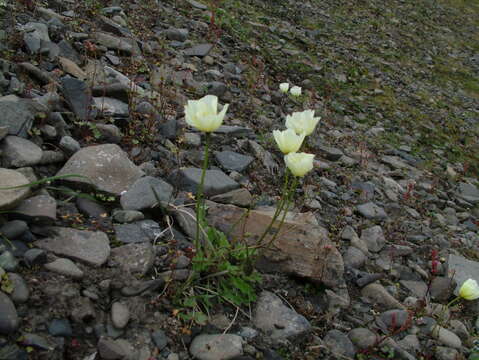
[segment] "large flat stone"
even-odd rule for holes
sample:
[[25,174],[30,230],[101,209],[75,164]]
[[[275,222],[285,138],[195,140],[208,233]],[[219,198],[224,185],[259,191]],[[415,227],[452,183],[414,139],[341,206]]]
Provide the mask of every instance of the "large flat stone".
[[[262,250],[260,259],[256,265],[266,271],[279,271],[309,279],[317,283],[322,283],[328,286],[334,287],[343,283],[344,264],[340,253],[329,239],[327,230],[318,225],[316,218],[310,212],[300,214],[289,214],[286,218],[282,227],[270,247]],[[245,217],[245,209],[229,205],[222,205],[210,203],[207,219],[209,224],[223,232],[229,234],[231,239],[242,239],[251,245],[255,244],[271,222],[273,212],[250,211],[249,216]],[[279,221],[278,219],[267,235],[263,240],[264,244],[268,244],[274,233],[278,231]]]
[[62,175],[73,174],[87,177],[90,181],[81,177],[66,178],[64,181],[84,185],[92,185],[103,191],[117,195],[129,189],[143,174],[142,170],[129,160],[127,155],[117,144],[105,144],[83,148],[75,153],[67,162],[57,175]]
[[10,208],[14,207],[25,198],[27,197],[30,192],[30,188],[26,187],[22,188],[5,190],[3,188],[25,185],[29,183],[29,181],[24,175],[17,171],[9,169],[0,168],[0,210],[10,209]]
[[48,229],[53,233],[50,237],[34,242],[34,246],[38,248],[50,251],[59,256],[63,256],[84,262],[90,265],[97,266],[103,265],[107,260],[110,254],[110,250],[109,239],[105,233],[98,231],[96,232],[59,227],[52,227]]

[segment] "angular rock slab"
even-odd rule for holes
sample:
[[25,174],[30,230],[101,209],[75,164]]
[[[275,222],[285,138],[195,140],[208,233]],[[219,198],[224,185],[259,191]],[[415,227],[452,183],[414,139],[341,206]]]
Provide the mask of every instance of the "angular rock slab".
[[56,211],[57,205],[56,200],[52,197],[48,195],[36,195],[38,196],[31,197],[21,202],[15,210],[15,213],[20,217],[25,218],[29,221],[35,222],[50,223],[56,221]]
[[202,334],[195,337],[190,346],[190,352],[196,359],[203,360],[223,360],[232,359],[241,356],[243,353],[243,341],[240,336],[232,334]]
[[155,256],[152,245],[146,242],[141,243],[133,243],[117,247],[112,249],[109,261],[109,265],[113,267],[118,266],[124,273],[145,275],[150,270],[154,264]]
[[73,259],[81,261],[93,266],[101,266],[106,262],[110,254],[110,250],[109,239],[105,233],[98,231],[97,232],[60,227],[50,227],[49,230],[53,233],[50,237],[34,242],[34,246],[41,249],[47,250],[59,256],[64,256]]
[[0,147],[0,150],[3,151],[2,162],[5,167],[13,167],[17,168],[22,167],[31,166],[39,164],[42,158],[42,149],[34,143],[21,137],[13,136],[7,136]]
[[461,198],[473,204],[479,204],[479,189],[475,186],[471,184],[465,183],[459,183],[457,189],[457,195]]
[[28,187],[13,189],[4,190],[3,188],[25,185],[29,183],[29,181],[24,175],[17,171],[8,169],[0,168],[0,210],[8,209],[14,207],[26,197],[27,197],[30,192],[30,188]]
[[124,210],[140,210],[152,208],[154,205],[158,203],[156,196],[158,196],[159,200],[167,202],[172,199],[173,187],[163,180],[149,176],[147,176],[137,180],[129,189],[128,191],[121,196],[120,202]]
[[[311,213],[295,214],[286,218],[271,248],[262,250],[262,257],[257,265],[266,270],[280,271],[298,276],[333,287],[343,283],[344,263],[341,255],[330,241],[326,230],[318,225],[316,220]],[[272,219],[272,213],[257,211],[251,211],[245,220],[244,216],[245,210],[231,205],[210,204],[207,220],[209,224],[226,233],[230,233],[231,238],[238,239],[242,238],[251,245],[256,243],[257,239],[262,235]],[[266,244],[271,239],[279,224],[279,219],[263,240]],[[232,224],[236,225],[231,232]]]
[[118,195],[129,189],[131,185],[143,175],[142,170],[129,160],[127,155],[117,144],[106,144],[87,147],[80,150],[74,154],[56,175],[66,175],[71,174],[80,175],[88,178],[77,177],[65,178],[63,181],[96,186],[99,190]]
[[[241,186],[220,170],[207,170],[205,175],[204,186],[204,194],[207,196],[211,196],[224,193],[236,189]],[[202,169],[196,168],[184,168],[174,172],[170,177],[170,182],[180,189],[188,192],[196,193],[200,182]]]
[[81,120],[86,120],[90,117],[94,117],[94,114],[91,113],[91,107],[92,103],[91,94],[86,83],[83,81],[75,78],[69,77],[63,77],[61,80],[61,90],[65,99],[69,104],[76,116]]
[[306,318],[285,305],[279,297],[272,293],[264,290],[261,294],[255,309],[253,321],[255,326],[265,332],[274,340],[280,340],[306,333],[311,330],[311,325]]
[[26,138],[31,127],[36,113],[38,112],[40,105],[26,99],[22,99],[12,95],[0,97],[0,115],[0,127],[6,126],[10,135],[20,136]]
[[450,254],[448,260],[448,272],[456,282],[456,287],[453,293],[457,296],[460,288],[464,282],[468,279],[475,279],[477,282],[479,279],[479,262],[469,260],[461,256]]

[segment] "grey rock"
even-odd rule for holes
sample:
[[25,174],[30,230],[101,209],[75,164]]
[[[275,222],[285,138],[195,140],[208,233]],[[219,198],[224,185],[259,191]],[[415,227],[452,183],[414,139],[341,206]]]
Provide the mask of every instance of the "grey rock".
[[359,249],[355,247],[351,246],[350,245],[343,256],[343,260],[346,267],[347,266],[358,269],[362,267],[367,260],[367,256]]
[[58,145],[66,154],[71,155],[75,153],[79,150],[81,149],[80,143],[70,136],[66,135],[67,136],[62,136]]
[[188,132],[184,134],[184,140],[186,145],[197,147],[201,145],[201,137],[199,134],[195,133]]
[[94,100],[94,106],[99,110],[97,111],[105,116],[122,117],[127,117],[129,114],[129,108],[127,104],[120,100],[114,98],[104,97],[96,97],[92,99]]
[[0,291],[0,334],[7,335],[13,334],[19,326],[19,320],[18,316],[17,311],[14,304],[7,295]]
[[104,337],[101,337],[97,345],[98,351],[102,359],[109,360],[121,360],[126,358],[126,352],[123,346],[116,340]]
[[114,212],[113,217],[114,221],[121,223],[129,223],[141,220],[143,220],[145,216],[142,212],[134,210],[118,210]]
[[379,206],[372,202],[367,202],[369,203],[362,204],[357,206],[357,209],[360,214],[369,219],[379,219],[377,220],[386,219],[387,215],[383,208],[379,207]]
[[98,219],[107,218],[108,212],[102,204],[89,198],[78,197],[76,200],[76,205],[78,209],[81,213],[89,218]]
[[144,173],[133,163],[129,160],[127,155],[118,145],[112,144],[105,144],[83,148],[74,154],[56,175],[78,174],[87,178],[66,178],[62,180],[66,182],[77,183],[84,185],[94,185],[100,190],[120,196],[122,192],[128,190]]
[[372,283],[362,288],[361,295],[366,298],[373,302],[381,305],[386,308],[391,309],[398,309],[396,308],[404,309],[404,306],[391,295],[387,291],[383,286],[377,283]]
[[231,170],[241,172],[245,170],[254,160],[254,158],[248,155],[243,155],[235,152],[229,151],[224,151],[220,152],[216,152],[215,155],[216,160],[220,163],[220,166],[227,170]]
[[49,237],[35,242],[34,245],[39,248],[47,250],[56,254],[56,255],[63,256],[84,262],[90,265],[97,266],[103,265],[107,260],[110,254],[110,250],[109,239],[105,233],[98,231],[94,232],[69,228],[57,227],[50,228],[53,234]]
[[233,190],[226,193],[213,196],[211,200],[218,203],[226,204],[230,204],[242,207],[248,207],[252,205],[253,201],[253,197],[248,190],[244,188]]
[[81,323],[90,321],[96,318],[95,308],[92,303],[90,299],[86,297],[79,297],[76,294],[75,297],[71,303],[71,311],[70,315],[74,322]]
[[406,335],[404,338],[399,341],[398,340],[398,345],[403,349],[411,353],[415,353],[420,351],[421,347],[418,336],[416,335]]
[[80,57],[77,51],[72,47],[68,41],[64,40],[62,40],[57,44],[59,48],[59,56],[64,57],[72,61],[77,64],[81,63]]
[[411,319],[408,311],[400,309],[393,309],[382,313],[376,320],[376,322],[381,329],[386,333],[392,330],[396,330],[407,324]]
[[42,158],[42,149],[34,143],[21,137],[13,136],[7,136],[3,141],[0,147],[0,151],[3,151],[2,163],[6,167],[22,167],[31,166],[39,164]]
[[347,335],[338,330],[330,330],[326,335],[323,340],[324,344],[328,347],[333,354],[347,357],[354,358],[356,351],[353,344]]
[[189,349],[192,356],[197,359],[202,360],[214,360],[225,359],[223,360],[232,359],[243,354],[243,343],[242,338],[237,335],[229,334],[214,334],[212,335],[202,334],[195,337],[192,342]]
[[57,205],[56,200],[52,197],[48,195],[38,195],[22,201],[15,210],[16,213],[30,222],[43,223],[53,223],[56,219],[56,215]]
[[[111,84],[97,85],[92,88],[92,95],[96,97],[104,97],[113,98],[121,101],[127,104],[129,103],[129,91],[130,91],[129,87],[124,84],[120,83],[113,83]],[[141,103],[137,105],[136,111],[140,112],[138,107]]]
[[33,248],[25,252],[24,257],[25,261],[28,266],[36,266],[45,264],[47,261],[47,255],[45,251],[41,249]]
[[[209,196],[216,195],[230,191],[240,187],[240,185],[225,174],[219,170],[207,170],[206,172],[204,184],[204,195]],[[202,170],[198,168],[184,168],[174,172],[170,177],[170,182],[176,185],[179,189],[195,193],[197,192],[198,185],[200,184],[201,174]]]
[[50,271],[77,279],[83,278],[84,274],[82,270],[78,268],[75,263],[68,259],[64,258],[60,258],[50,263],[45,264],[45,268]]
[[207,6],[200,2],[193,0],[187,0],[187,2],[193,7],[202,10],[207,10],[208,8]]
[[102,32],[96,32],[92,34],[93,39],[98,43],[110,49],[116,50],[121,52],[127,55],[138,55],[142,53],[138,45],[134,39],[125,37],[116,36]]
[[279,297],[272,293],[264,290],[260,295],[254,311],[254,317],[253,321],[256,327],[268,333],[273,340],[279,340],[294,336],[300,335],[310,331],[311,326],[307,319],[282,303],[282,301]]
[[[0,126],[0,140],[2,140],[8,135],[9,131],[9,127],[5,126]],[[0,100],[0,104],[1,106],[1,102]]]
[[467,328],[464,323],[459,320],[455,319],[453,319],[449,321],[449,328],[464,341],[468,339],[469,337],[469,332]]
[[431,333],[432,337],[436,339],[445,346],[457,349],[460,349],[462,345],[462,342],[460,338],[455,334],[449,330],[444,328],[444,327],[437,325],[436,325],[432,327]]
[[124,210],[140,210],[152,208],[154,205],[158,204],[157,196],[161,202],[168,202],[172,200],[173,188],[170,184],[160,179],[149,176],[147,176],[137,180],[120,198],[120,202]]
[[44,337],[37,334],[29,333],[23,333],[21,339],[20,343],[24,346],[35,348],[42,350],[46,350],[51,351],[55,349],[55,347],[49,340]]
[[457,193],[458,196],[463,199],[474,204],[479,203],[479,189],[475,186],[471,184],[462,182],[458,184]]
[[167,39],[172,40],[180,41],[181,42],[185,41],[188,37],[189,31],[188,33],[188,29],[183,29],[185,28],[180,29],[176,28],[172,28],[165,30],[164,33]]
[[157,331],[152,332],[151,337],[156,346],[160,351],[166,347],[168,339],[164,331],[160,330],[155,330]]
[[62,93],[66,101],[68,102],[74,113],[78,118],[78,119],[83,121],[87,120],[94,115],[91,111],[92,101],[90,92],[89,92],[87,84],[83,81],[75,78],[69,77],[63,77],[61,80],[61,87]]
[[184,55],[187,56],[194,56],[203,57],[209,54],[213,46],[212,44],[200,44],[193,47],[184,50]]
[[161,233],[161,229],[158,223],[152,220],[148,219],[129,224],[115,224],[114,227],[116,238],[116,240],[125,243],[130,243],[151,242],[157,240],[157,238]]
[[154,264],[155,256],[152,245],[146,241],[142,243],[135,243],[116,247],[111,250],[111,255],[109,261],[109,265],[112,267],[119,267],[123,273],[137,275],[145,275],[151,269]]
[[455,349],[446,347],[438,346],[435,350],[435,358],[438,360],[455,360],[459,358],[459,354],[457,350]]
[[365,202],[373,200],[375,191],[375,185],[370,182],[354,182],[351,186],[351,188],[359,194],[359,199],[361,202]]
[[136,283],[126,286],[121,289],[121,294],[128,297],[140,295],[141,294],[148,290],[153,291],[158,289],[166,283],[162,278],[157,278],[157,279],[146,281]]
[[379,339],[378,335],[377,335],[370,330],[366,328],[355,328],[348,333],[348,336],[351,341],[357,348],[361,350],[369,348],[372,346],[374,346]]
[[115,327],[119,329],[123,329],[127,325],[130,318],[130,312],[127,306],[124,304],[120,302],[114,302],[112,305],[111,312],[111,316],[112,322]]
[[371,227],[363,230],[361,234],[361,240],[366,243],[369,251],[375,252],[379,252],[384,246],[386,241],[381,226],[376,225],[376,226]]
[[464,282],[468,279],[479,279],[479,262],[469,260],[461,256],[450,254],[448,260],[448,268],[447,273],[452,274],[453,278],[456,283],[456,287],[454,290],[454,294],[457,296],[460,288]]
[[206,83],[206,90],[207,94],[214,95],[220,97],[221,97],[227,92],[228,88],[226,84],[222,82],[217,81],[213,81],[213,82]]
[[35,54],[40,51],[41,47],[44,43],[51,42],[48,32],[48,28],[46,24],[34,22],[30,22],[24,25],[25,34],[24,35],[24,41],[26,45],[28,50],[31,54]]
[[25,303],[29,298],[30,292],[27,284],[21,275],[14,273],[8,273],[8,278],[11,282],[13,286],[13,291],[10,295],[12,301],[16,304]]
[[404,280],[400,280],[401,285],[402,285],[408,289],[411,293],[411,295],[416,297],[421,298],[425,296],[427,292],[428,288],[427,284],[426,283],[422,281]]
[[68,319],[55,319],[50,322],[50,323],[48,327],[48,332],[49,330],[50,335],[55,336],[70,337],[73,335],[73,331],[70,323]]
[[112,124],[97,124],[96,127],[97,129],[100,133],[103,140],[109,143],[118,144],[121,142],[122,136],[120,129],[116,126]]
[[321,155],[328,160],[333,161],[337,161],[344,155],[343,153],[340,149],[331,147],[323,146],[319,146],[318,148],[320,155]]
[[13,240],[18,238],[22,236],[29,228],[28,229],[28,225],[25,221],[19,220],[13,220],[6,223],[0,227],[0,234],[9,239],[9,240]]
[[12,272],[16,270],[18,266],[18,261],[15,257],[13,253],[10,251],[4,251],[0,256],[0,268],[3,268],[4,270]]

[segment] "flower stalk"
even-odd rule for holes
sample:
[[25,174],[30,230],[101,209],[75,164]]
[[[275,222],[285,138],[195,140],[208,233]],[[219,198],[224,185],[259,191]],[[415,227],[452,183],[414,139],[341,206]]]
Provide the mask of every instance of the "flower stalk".
[[196,215],[196,227],[195,248],[199,250],[200,242],[200,223],[202,222],[204,215],[204,204],[203,193],[204,183],[206,172],[208,166],[209,154],[210,139],[211,135],[210,133],[205,133],[205,146],[203,162],[202,171],[199,185],[197,190]]

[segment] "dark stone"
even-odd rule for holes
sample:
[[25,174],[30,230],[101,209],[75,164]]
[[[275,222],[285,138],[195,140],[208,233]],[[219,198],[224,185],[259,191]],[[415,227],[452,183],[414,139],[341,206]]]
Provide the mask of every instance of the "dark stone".
[[167,344],[167,340],[168,340],[164,331],[160,330],[155,330],[151,335],[152,339],[159,350],[162,350]]
[[216,159],[224,169],[240,172],[244,171],[254,160],[254,158],[250,156],[240,154],[235,152],[229,151],[224,151],[220,152],[216,152],[215,155]]
[[4,224],[0,229],[0,234],[1,234],[5,237],[10,240],[13,240],[18,238],[22,236],[28,229],[28,225],[25,221],[17,220],[13,220]]
[[184,50],[184,55],[187,56],[194,56],[203,57],[209,54],[213,46],[214,45],[210,44],[204,43],[206,44],[200,44]]
[[76,116],[81,120],[86,120],[90,118],[95,118],[91,108],[92,104],[92,99],[91,95],[88,90],[87,84],[83,81],[70,77],[63,77],[61,80],[62,92],[67,102],[68,102]]
[[58,336],[71,337],[73,334],[72,328],[70,323],[68,319],[55,319],[50,322],[48,329],[49,333],[53,336]]
[[[204,194],[207,196],[211,196],[227,192],[240,187],[240,185],[221,171],[217,170],[207,170],[206,172],[204,184]],[[174,172],[170,177],[170,183],[175,184],[179,189],[191,192],[195,194],[200,183],[202,169],[196,168],[184,168]]]

